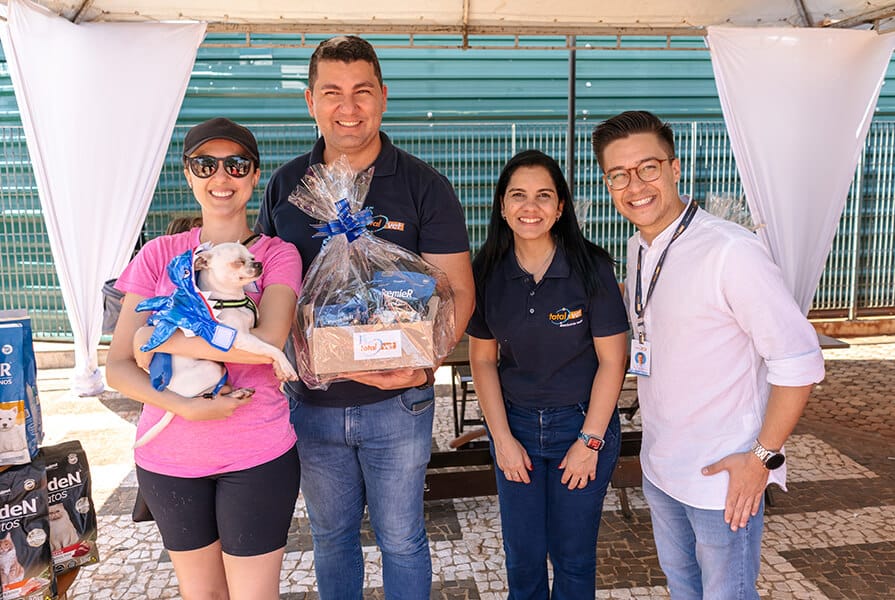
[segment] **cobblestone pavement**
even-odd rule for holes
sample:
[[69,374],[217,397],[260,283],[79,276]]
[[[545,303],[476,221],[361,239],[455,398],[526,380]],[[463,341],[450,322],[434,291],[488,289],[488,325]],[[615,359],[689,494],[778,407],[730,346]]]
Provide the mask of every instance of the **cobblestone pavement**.
[[[790,480],[788,493],[776,490],[767,512],[759,590],[763,599],[895,599],[895,338],[851,339],[852,348],[826,351],[827,377],[817,390],[788,447]],[[99,515],[101,563],[83,569],[69,592],[69,600],[179,598],[174,573],[153,523],[134,524],[129,517],[136,485],[131,448],[139,405],[110,391],[97,398],[71,398],[67,392],[70,370],[42,370],[39,377],[47,444],[73,439],[81,439],[91,463],[94,499]],[[495,496],[427,502],[427,515],[434,569],[433,598],[466,599],[498,599],[506,596],[499,518]],[[598,598],[652,599],[669,597],[653,546],[648,511],[638,487],[628,492],[633,515],[624,519],[615,490],[608,494],[598,548]],[[316,599],[311,543],[307,519],[300,497],[282,571],[281,599]],[[380,556],[367,526],[363,533],[367,598],[382,598]],[[443,450],[452,436],[449,386],[438,386],[435,446]]]

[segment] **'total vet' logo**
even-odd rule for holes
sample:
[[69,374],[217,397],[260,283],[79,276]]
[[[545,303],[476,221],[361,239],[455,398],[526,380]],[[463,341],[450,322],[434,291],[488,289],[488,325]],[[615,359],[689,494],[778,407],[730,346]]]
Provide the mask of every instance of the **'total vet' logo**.
[[548,317],[551,323],[561,326],[575,324],[573,321],[580,320],[583,316],[583,309],[571,309],[564,307],[549,313]]
[[373,339],[367,340],[361,344],[361,351],[369,353],[374,353],[398,349],[397,348],[397,343],[393,341],[382,340],[373,338]]
[[376,215],[368,226],[368,229],[373,232],[384,230],[404,231],[405,227],[405,223],[400,221],[394,221],[383,215]]

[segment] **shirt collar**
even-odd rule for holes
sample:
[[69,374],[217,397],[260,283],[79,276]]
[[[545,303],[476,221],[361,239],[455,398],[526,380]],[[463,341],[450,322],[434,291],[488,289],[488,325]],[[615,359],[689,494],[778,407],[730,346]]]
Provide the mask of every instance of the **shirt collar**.
[[[570,275],[570,265],[563,249],[558,243],[554,257],[543,278],[568,278]],[[524,271],[518,264],[515,258],[514,245],[511,244],[510,248],[504,256],[500,264],[499,268],[502,272],[505,279],[508,280],[530,277],[530,274]]]
[[687,207],[690,202],[690,198],[685,195],[681,195],[681,201],[683,205],[683,209],[678,217],[654,238],[651,244],[647,244],[638,231],[637,237],[640,247],[647,249],[667,240],[674,234],[674,232],[685,216]]
[[[390,139],[384,132],[380,131],[381,148],[379,153],[373,164],[374,168],[374,177],[385,176],[391,176],[395,174],[397,166],[397,151]],[[324,162],[323,156],[325,147],[325,139],[321,136],[317,141],[313,147],[310,154],[310,165]]]

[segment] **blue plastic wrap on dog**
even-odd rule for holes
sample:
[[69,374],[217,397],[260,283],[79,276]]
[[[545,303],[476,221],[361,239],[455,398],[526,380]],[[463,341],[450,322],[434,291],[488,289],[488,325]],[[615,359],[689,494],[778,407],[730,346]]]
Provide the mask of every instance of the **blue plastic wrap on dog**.
[[173,371],[172,364],[172,354],[159,352],[154,354],[149,366],[149,374],[151,383],[156,390],[160,391],[166,389],[171,379]]
[[209,303],[196,286],[193,265],[194,254],[199,249],[187,251],[171,260],[167,268],[168,275],[175,286],[175,290],[170,296],[158,296],[146,299],[139,303],[135,310],[139,312],[150,310],[154,311],[146,323],[155,327],[153,335],[140,349],[145,352],[152,350],[168,340],[173,333],[179,328],[203,338],[212,346],[222,351],[229,350],[235,338],[237,331],[233,328],[218,322]]

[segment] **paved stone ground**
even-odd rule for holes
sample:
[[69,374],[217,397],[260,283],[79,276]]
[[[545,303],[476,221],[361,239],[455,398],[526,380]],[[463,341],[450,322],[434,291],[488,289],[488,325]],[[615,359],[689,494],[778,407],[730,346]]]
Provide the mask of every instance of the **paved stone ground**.
[[[825,351],[828,378],[819,386],[789,446],[790,481],[788,493],[774,491],[774,506],[769,506],[759,587],[763,599],[895,599],[895,338],[854,339],[850,349]],[[94,498],[99,514],[101,563],[83,569],[68,595],[71,600],[179,598],[173,570],[152,523],[134,524],[129,516],[135,490],[131,446],[139,405],[110,391],[97,398],[70,398],[67,389],[70,370],[41,370],[39,383],[45,418],[46,444],[78,438],[86,448],[92,469]],[[435,575],[432,598],[461,599],[497,599],[506,597],[499,519],[495,496],[428,502],[427,515]],[[623,518],[615,491],[608,494],[598,548],[598,598],[652,599],[669,597],[653,546],[648,511],[637,487],[628,493],[634,513],[630,520]],[[303,502],[299,499],[282,572],[281,599],[294,600],[316,598],[310,535]],[[367,598],[383,598],[379,554],[368,526],[364,529]],[[449,387],[439,386],[435,446],[444,450],[451,437]]]

